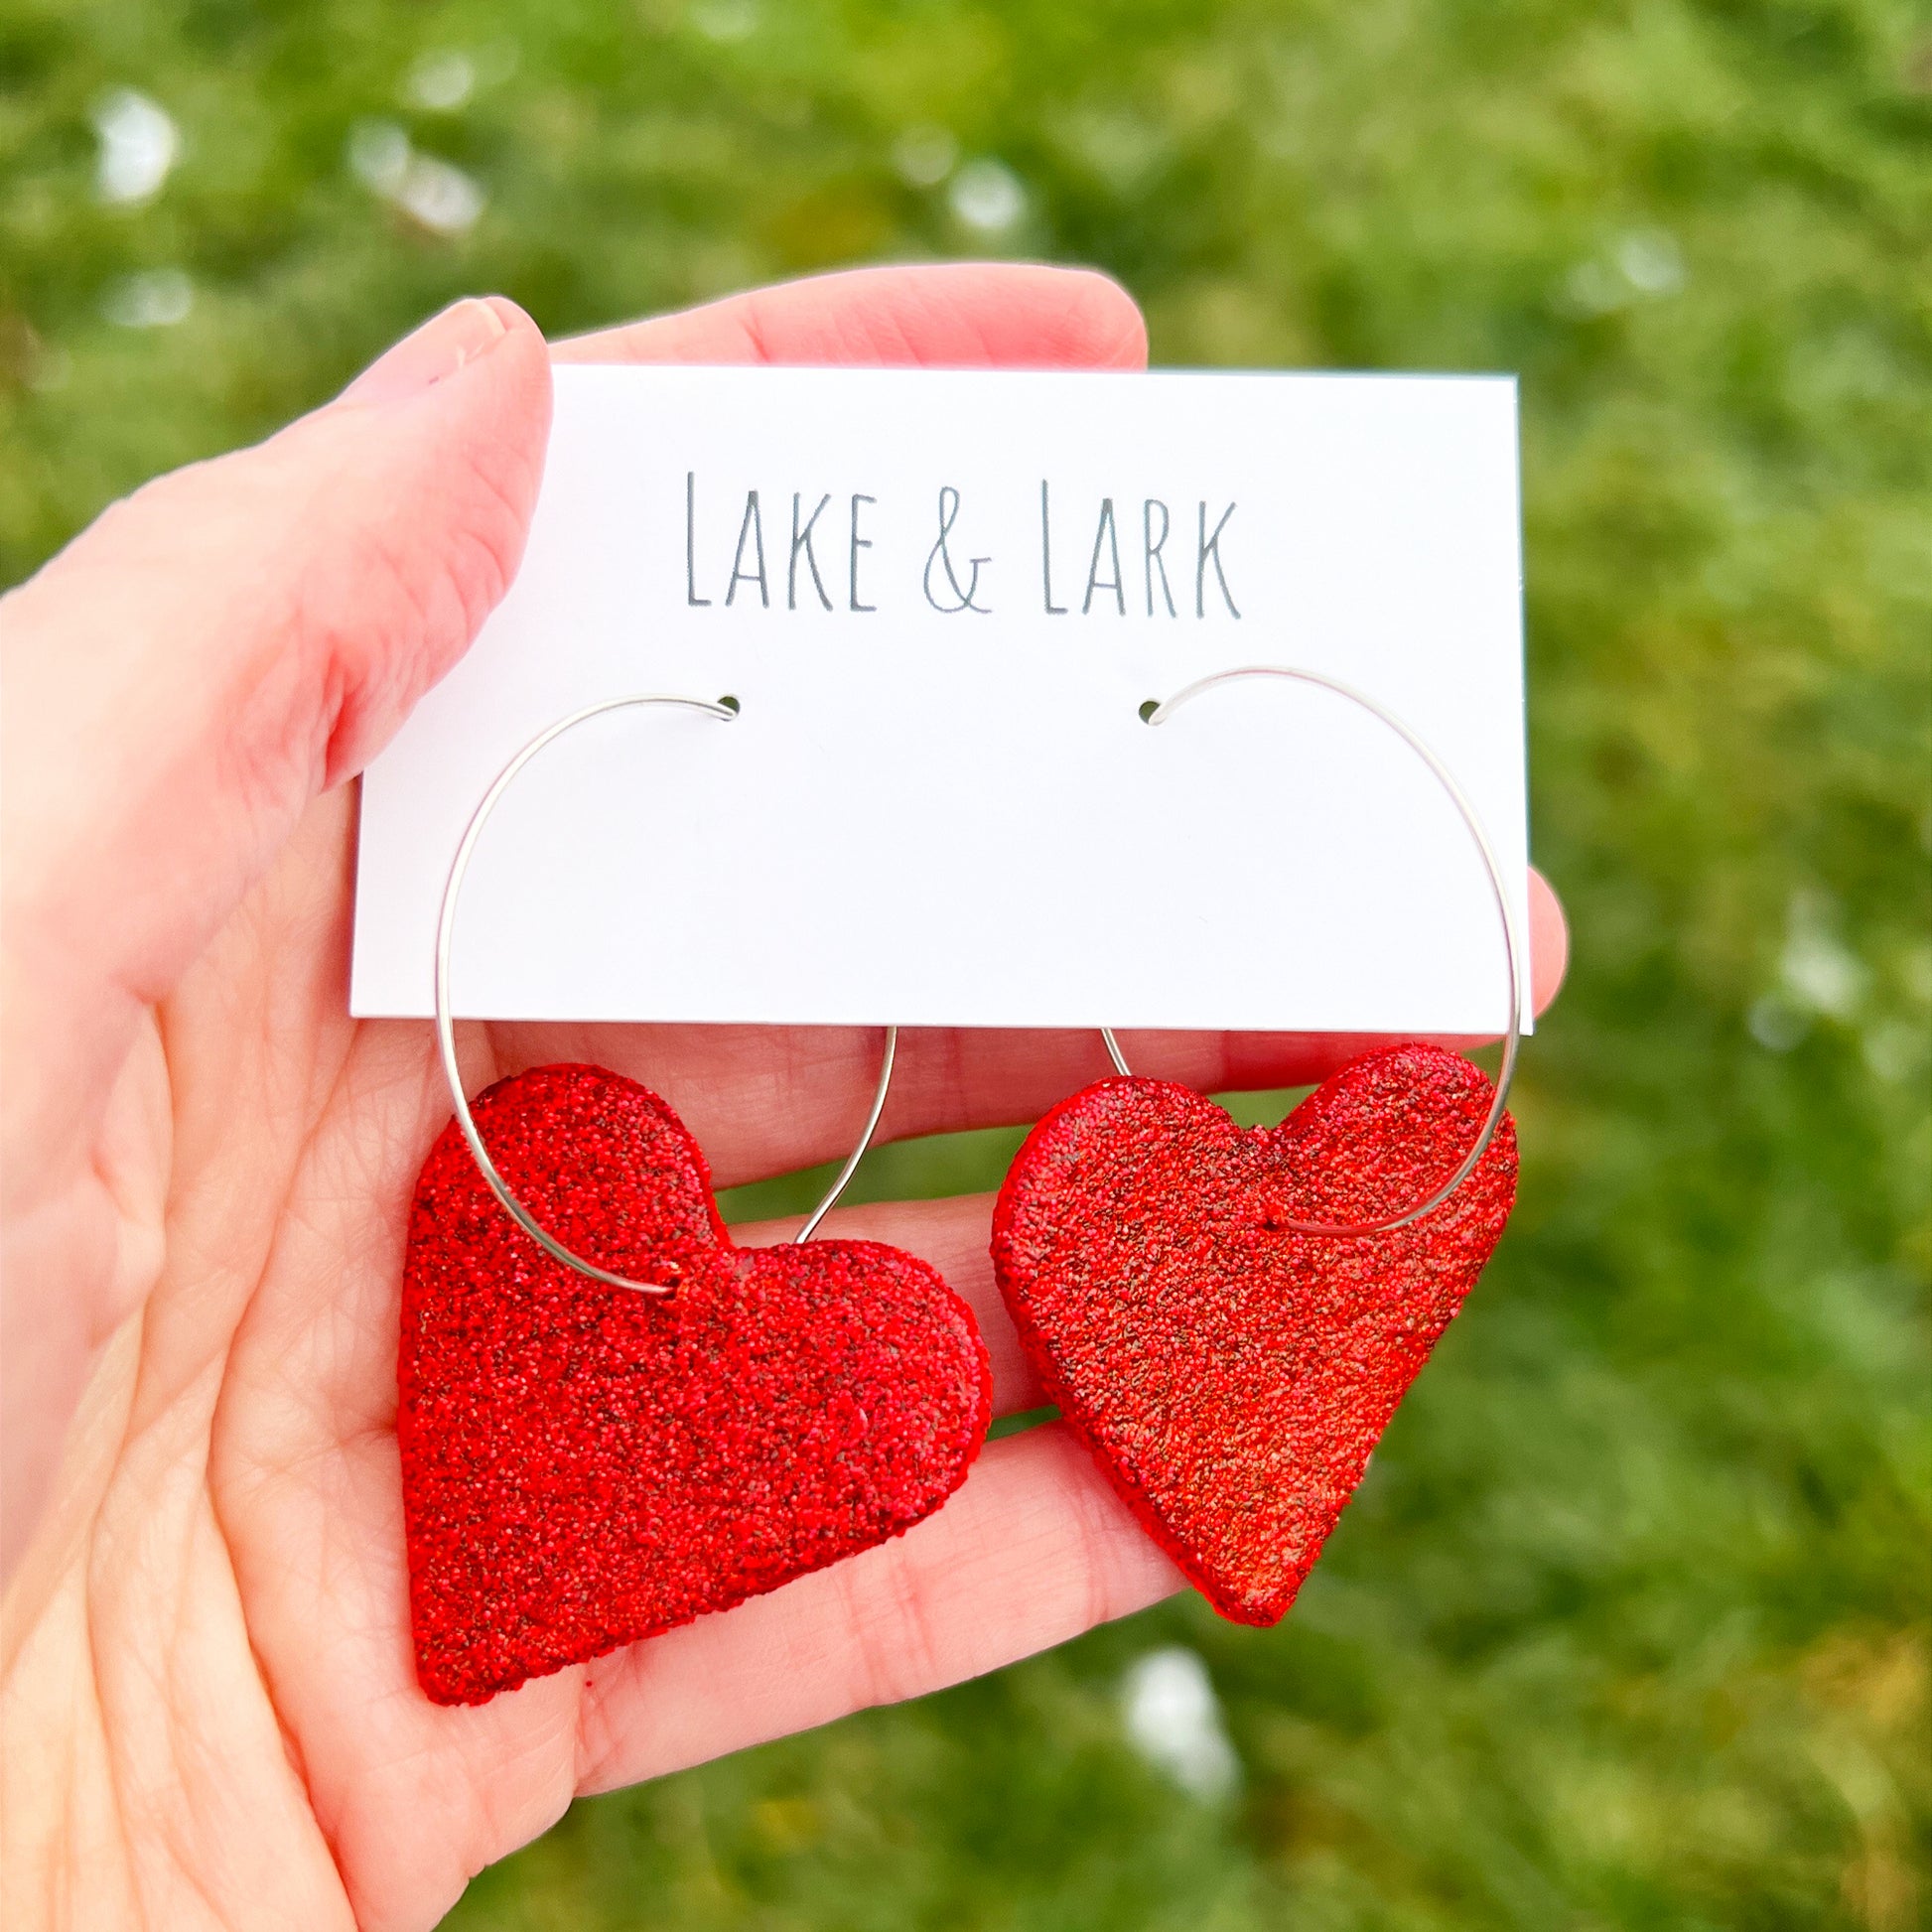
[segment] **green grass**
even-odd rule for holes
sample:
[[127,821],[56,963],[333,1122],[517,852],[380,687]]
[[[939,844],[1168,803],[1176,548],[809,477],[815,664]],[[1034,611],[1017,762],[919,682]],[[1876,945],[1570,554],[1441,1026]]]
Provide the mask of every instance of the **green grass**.
[[[837,262],[1005,250],[1102,263],[1145,302],[1158,361],[1512,369],[1523,379],[1535,850],[1571,905],[1577,960],[1565,1001],[1525,1055],[1522,1202],[1502,1251],[1397,1422],[1295,1613],[1274,1633],[1233,1629],[1183,1600],[978,1684],[577,1808],[548,1838],[476,1881],[458,1927],[1078,1932],[1116,1928],[1909,1928],[1932,1916],[1927,1734],[1932,1465],[1927,1403],[1932,565],[1932,24],[1887,0],[1417,0],[964,5],[947,0],[574,0],[0,5],[0,569],[16,577],[143,475],[258,433],[322,396],[423,312],[464,289],[501,287],[560,332]],[[1177,1641],[1206,1658],[1246,1770],[1238,1799],[1204,1808],[1167,1788],[1125,1745],[1117,1685],[1136,1655]],[[374,120],[462,167],[488,196],[474,228],[442,239],[392,209],[345,166],[352,128]],[[166,192],[138,211],[95,203],[90,108],[121,83],[166,103],[186,143]],[[935,1191],[994,1185],[1013,1141],[885,1150],[870,1185]],[[991,237],[957,215],[932,128],[1024,189],[1019,218]],[[172,328],[117,327],[134,273],[188,273],[193,309]],[[405,97],[437,91],[425,55],[470,52],[476,89],[453,111]]]

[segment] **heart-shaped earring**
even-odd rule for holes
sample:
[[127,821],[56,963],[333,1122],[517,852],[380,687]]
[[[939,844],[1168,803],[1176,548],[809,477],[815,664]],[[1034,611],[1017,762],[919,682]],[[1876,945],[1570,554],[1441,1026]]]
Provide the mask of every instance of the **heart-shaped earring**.
[[629,696],[587,707],[533,739],[499,774],[465,830],[445,891],[437,936],[436,1025],[455,1114],[422,1168],[412,1207],[402,1293],[398,1424],[413,1634],[419,1682],[436,1703],[468,1704],[762,1592],[898,1535],[939,1507],[964,1479],[991,1420],[990,1364],[971,1312],[930,1266],[885,1244],[808,1239],[856,1168],[884,1110],[897,1033],[892,1030],[866,1130],[832,1187],[790,1245],[741,1251],[721,1223],[702,1152],[667,1105],[634,1081],[590,1065],[539,1066],[465,1100],[448,990],[451,943],[462,877],[488,813],[528,759],[576,724],[626,705],[672,704],[730,720],[737,702]]
[[1087,1087],[1045,1115],[1015,1159],[996,1205],[992,1249],[999,1287],[1040,1380],[1125,1502],[1219,1612],[1236,1621],[1272,1625],[1286,1612],[1362,1474],[1385,1426],[1499,1240],[1514,1198],[1517,1150],[1505,1105],[1524,1020],[1525,983],[1510,895],[1474,808],[1421,738],[1378,703],[1340,682],[1298,668],[1256,665],[1205,677],[1141,715],[1157,725],[1202,691],[1246,677],[1280,677],[1328,689],[1372,712],[1418,752],[1456,805],[1486,867],[1502,925],[1510,988],[1502,1067],[1495,1087],[1468,1061],[1436,1045],[1413,1043],[1357,1059],[1323,1083],[1276,1130],[1241,1130],[1222,1108],[1182,1085],[1134,1077],[1111,1031],[1101,1030],[1119,1076]]

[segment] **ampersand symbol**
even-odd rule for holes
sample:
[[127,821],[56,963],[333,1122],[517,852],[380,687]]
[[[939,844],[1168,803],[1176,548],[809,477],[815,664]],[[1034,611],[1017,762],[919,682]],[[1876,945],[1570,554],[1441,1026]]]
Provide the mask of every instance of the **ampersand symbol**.
[[[991,561],[988,557],[971,557],[969,580],[963,590],[958,581],[948,545],[948,537],[960,510],[960,492],[947,484],[939,490],[939,532],[925,564],[922,585],[928,604],[944,614],[955,614],[969,609],[983,615],[991,614],[990,607],[981,606],[975,600],[981,567]],[[931,579],[935,563],[942,568],[955,602],[944,604],[934,597]]]

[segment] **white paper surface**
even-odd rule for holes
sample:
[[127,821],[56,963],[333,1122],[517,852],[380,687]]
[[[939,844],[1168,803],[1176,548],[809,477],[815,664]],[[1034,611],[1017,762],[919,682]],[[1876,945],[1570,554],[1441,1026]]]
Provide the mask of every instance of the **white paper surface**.
[[[1340,698],[1304,686],[1251,680],[1207,693],[1153,730],[1137,711],[1202,674],[1253,662],[1305,666],[1351,682],[1399,714],[1450,768],[1479,813],[1528,928],[1516,392],[1509,378],[1179,372],[1141,374],[563,367],[542,494],[519,578],[467,655],[364,776],[351,1005],[357,1016],[430,1014],[438,904],[462,830],[497,771],[543,726],[596,699],[635,690],[740,699],[735,723],[663,709],[621,711],[581,726],[526,767],[488,821],[463,889],[452,978],[456,1011],[472,1017],[756,1023],[1454,1032],[1502,1030],[1508,1009],[1501,933],[1481,862],[1453,805],[1396,735]],[[1050,580],[1042,569],[1042,483],[1047,490]]]

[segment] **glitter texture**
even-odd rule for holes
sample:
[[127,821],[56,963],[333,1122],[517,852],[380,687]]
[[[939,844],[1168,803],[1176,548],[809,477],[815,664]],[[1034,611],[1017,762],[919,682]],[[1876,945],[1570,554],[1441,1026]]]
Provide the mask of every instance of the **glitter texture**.
[[1281,1221],[1361,1221],[1398,1213],[1440,1187],[1467,1153],[1494,1093],[1472,1064],[1440,1048],[1415,1044],[1354,1060],[1309,1097],[1278,1129],[1242,1130],[1222,1108],[1179,1084],[1110,1078],[1075,1095],[1040,1121],[1011,1168],[995,1212],[993,1258],[1002,1292],[1044,1386],[1142,1523],[1224,1617],[1266,1626],[1285,1614],[1363,1472],[1385,1426],[1500,1238],[1515,1194],[1515,1131],[1506,1117],[1474,1172],[1448,1203],[1415,1224],[1379,1235],[1344,1238],[1293,1235]]
[[990,1422],[990,1367],[970,1311],[925,1263],[881,1243],[832,1241],[738,1250],[719,1219],[703,1155],[668,1106],[636,1083],[593,1066],[544,1066],[490,1087],[472,1110],[506,1182],[556,1238],[605,1268],[675,1287],[667,1299],[603,1286],[551,1260],[502,1212],[452,1122],[431,1152],[414,1193],[402,1302],[398,1425],[418,1680],[436,1703],[467,1704],[750,1597],[898,1535],[937,1508],[962,1482]]

